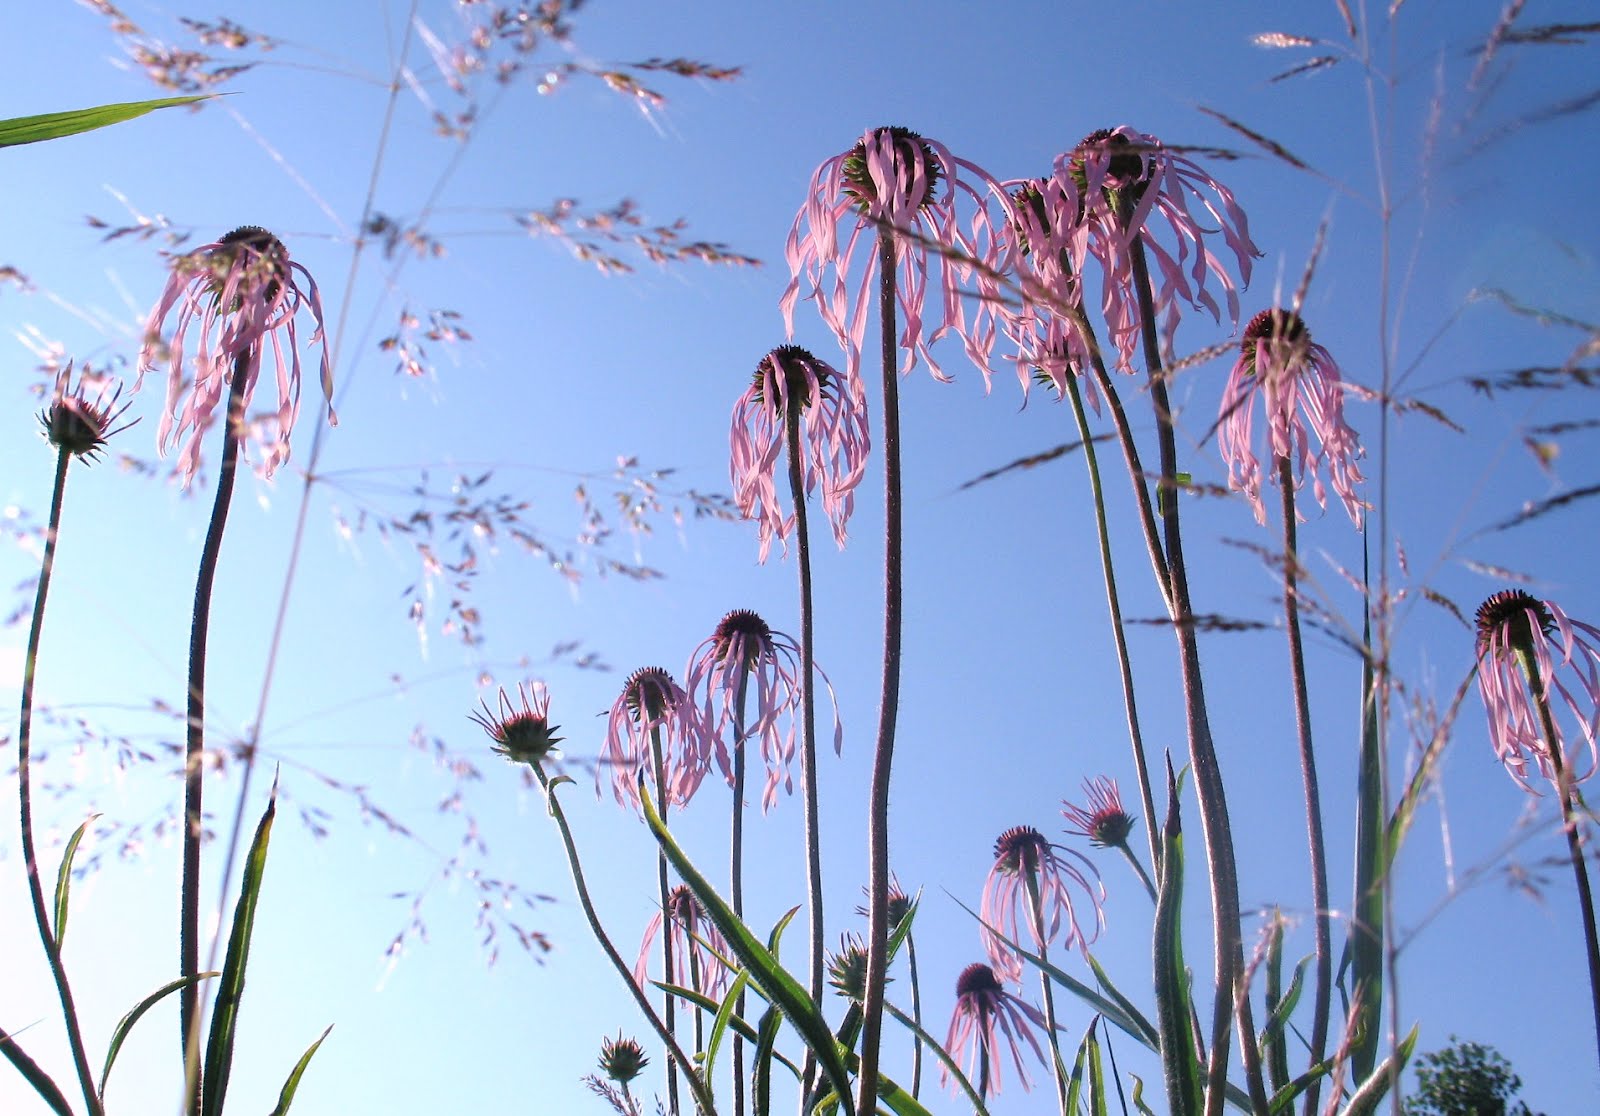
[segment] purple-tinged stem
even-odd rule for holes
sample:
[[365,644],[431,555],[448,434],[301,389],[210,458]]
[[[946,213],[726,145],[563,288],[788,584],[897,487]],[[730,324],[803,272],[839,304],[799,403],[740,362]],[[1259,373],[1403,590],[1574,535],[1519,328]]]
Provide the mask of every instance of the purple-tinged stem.
[[[803,473],[801,434],[801,408],[791,388],[785,403],[786,438],[788,445],[788,472],[795,515],[795,531],[799,585],[799,604],[802,693],[802,732],[801,747],[802,791],[804,802],[804,838],[806,850],[810,959],[810,995],[815,1003],[822,1004],[825,968],[823,887],[821,873],[819,805],[813,681],[815,674],[813,594],[807,507]],[[808,1072],[801,1092],[802,1100],[809,1094],[811,1079]],[[735,1045],[736,1061],[740,1047]]]
[[[662,916],[662,941],[663,973],[668,980],[673,972],[673,949],[671,927],[671,893],[668,863],[664,850],[658,849],[658,890]],[[669,796],[665,793],[666,781],[665,763],[659,724],[651,729],[651,757],[654,779],[660,801],[660,815],[664,825],[668,816]],[[670,1056],[667,1061],[668,1109],[671,1116],[679,1116],[678,1062]],[[665,1030],[675,1033],[675,996],[665,991],[663,1009]]]
[[[730,865],[730,899],[733,912],[742,922],[743,916],[743,812],[747,765],[746,744],[746,713],[750,664],[742,664],[735,699],[735,739],[732,758],[734,775]],[[733,1038],[733,1075],[736,1116],[742,1115],[744,1098],[744,1053],[742,1040],[736,1033]],[[701,1014],[697,1011],[694,1016],[697,1049],[701,1049]],[[744,997],[742,991],[735,1008],[743,1017]],[[696,963],[696,952],[690,950],[691,967]],[[665,791],[657,791],[665,799]]]
[[868,947],[857,1111],[866,1115],[876,1111],[879,1055],[887,964],[889,870],[888,839],[888,803],[900,684],[902,611],[902,514],[896,311],[896,248],[893,229],[884,223],[878,230],[880,320],[883,393],[883,452],[885,483],[885,585],[883,675],[878,729],[871,780],[869,812],[869,910]]
[[[1041,968],[1040,977],[1048,1040],[1052,1058],[1052,1072],[1056,1085],[1061,1116],[1074,1116],[1073,1109],[1069,1108],[1067,1089],[1067,1073],[1060,1049],[1051,976]],[[1045,938],[1042,900],[1037,867],[1027,864],[1024,857],[1024,876],[1032,927],[1041,961],[1049,961]]]
[[74,1062],[89,1114],[99,1116],[103,1110],[88,1061],[75,1006],[64,965],[56,930],[52,930],[39,871],[32,821],[30,755],[34,684],[45,609],[54,564],[67,469],[73,454],[65,445],[59,449],[50,512],[23,670],[18,739],[18,779],[21,843],[31,903],[37,927],[57,989]]
[[197,576],[190,646],[184,779],[185,785],[180,925],[180,976],[192,980],[180,990],[180,1016],[186,1072],[186,1106],[191,1116],[198,1116],[203,1085],[199,1061],[200,1021],[197,985],[193,982],[199,971],[200,848],[203,825],[203,783],[205,720],[205,676],[207,643],[213,586],[233,491],[244,421],[244,398],[250,354],[247,350],[235,358],[231,383],[216,494]]
[[[1298,565],[1296,504],[1291,463],[1285,455],[1277,460],[1283,512],[1285,621],[1287,630],[1294,695],[1297,734],[1303,778],[1314,911],[1315,985],[1309,1060],[1312,1066],[1322,1062],[1326,1052],[1331,997],[1332,963],[1328,879],[1319,786],[1314,753],[1307,681],[1298,605]],[[1314,1076],[1307,1086],[1304,1110],[1306,1116],[1316,1116],[1321,1083],[1321,1076]]]

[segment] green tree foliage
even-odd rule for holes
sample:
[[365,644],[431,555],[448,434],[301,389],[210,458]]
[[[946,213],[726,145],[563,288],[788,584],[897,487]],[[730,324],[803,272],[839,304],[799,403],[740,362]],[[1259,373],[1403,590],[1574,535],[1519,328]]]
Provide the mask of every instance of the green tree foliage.
[[1406,1116],[1532,1116],[1529,1107],[1516,1098],[1522,1087],[1521,1080],[1512,1070],[1509,1062],[1492,1047],[1474,1042],[1465,1042],[1452,1035],[1450,1047],[1420,1056],[1417,1067],[1418,1088],[1405,1104]]

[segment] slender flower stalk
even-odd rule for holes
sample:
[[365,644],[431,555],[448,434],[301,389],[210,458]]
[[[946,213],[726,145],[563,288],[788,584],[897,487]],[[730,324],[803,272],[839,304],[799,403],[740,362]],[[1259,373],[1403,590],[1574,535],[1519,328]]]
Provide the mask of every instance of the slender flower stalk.
[[[1600,732],[1600,628],[1573,620],[1552,601],[1537,599],[1520,590],[1507,590],[1491,596],[1477,611],[1478,684],[1489,716],[1490,735],[1498,757],[1519,785],[1532,792],[1526,777],[1526,757],[1531,755],[1557,793],[1583,920],[1597,1053],[1600,1058],[1600,936],[1583,847],[1582,819],[1587,814],[1576,785],[1594,774],[1596,742]],[[1555,714],[1553,698],[1559,698],[1589,749],[1588,770],[1577,774]]]
[[[225,395],[222,453],[214,505],[200,561],[191,634],[184,777],[185,791],[180,926],[180,976],[193,977],[199,972],[200,843],[202,838],[206,653],[212,591],[242,443],[250,436],[261,445],[261,470],[268,475],[289,456],[289,441],[298,412],[301,366],[295,319],[304,307],[316,323],[310,343],[322,342],[323,320],[320,296],[308,271],[292,261],[282,243],[264,229],[246,225],[175,261],[166,288],[149,318],[139,364],[141,377],[161,364],[168,366],[168,388],[157,444],[163,452],[182,439],[178,470],[188,484],[199,467],[201,441]],[[198,1113],[203,1088],[198,1063],[200,1017],[197,987],[192,983],[180,990],[180,1020],[188,1081],[188,1111]],[[248,422],[248,412],[268,344],[274,353],[278,394],[277,411],[256,424]],[[325,344],[320,357],[322,387],[331,401],[332,379]],[[195,357],[185,366],[186,336],[192,327],[198,335]],[[177,317],[172,338],[163,342],[161,328],[176,306]]]
[[58,544],[67,471],[74,457],[92,464],[109,437],[126,427],[112,428],[129,405],[118,406],[121,385],[89,375],[87,369],[72,388],[72,365],[58,372],[50,405],[39,415],[45,436],[57,450],[57,461],[45,541],[23,666],[17,758],[20,834],[25,871],[34,920],[56,986],[74,1064],[89,1114],[99,1116],[104,1111],[96,1088],[60,946],[61,927],[52,927],[43,889],[33,829],[31,763],[33,697],[44,618]]

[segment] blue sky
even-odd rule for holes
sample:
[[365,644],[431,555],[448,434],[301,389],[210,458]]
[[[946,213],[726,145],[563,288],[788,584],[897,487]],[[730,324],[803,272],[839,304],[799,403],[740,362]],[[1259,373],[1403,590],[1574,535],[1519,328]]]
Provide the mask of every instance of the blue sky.
[[[1529,428],[1591,414],[1581,393],[1473,392],[1470,377],[1565,360],[1584,335],[1471,295],[1491,286],[1540,311],[1598,321],[1590,116],[1526,119],[1590,90],[1586,47],[1507,48],[1475,94],[1466,87],[1497,4],[1404,5],[1390,35],[1373,7],[1374,64],[1395,81],[1369,87],[1352,61],[1282,84],[1268,79],[1313,53],[1253,47],[1264,30],[1345,42],[1337,6],[1268,4],[968,5],[591,4],[574,16],[574,59],[602,63],[681,55],[745,68],[734,83],[655,81],[669,103],[648,113],[590,80],[541,98],[529,78],[493,94],[468,146],[435,137],[423,99],[452,103],[424,52],[412,48],[418,88],[401,88],[376,187],[377,209],[409,222],[426,213],[442,258],[350,261],[409,6],[293,2],[239,20],[280,41],[220,104],[6,153],[0,259],[31,277],[32,290],[0,285],[8,464],[0,504],[43,515],[52,459],[33,434],[39,344],[97,363],[131,359],[163,278],[159,238],[106,240],[83,219],[170,221],[200,244],[243,222],[270,226],[347,314],[336,342],[339,428],[326,432],[262,732],[289,803],[330,814],[324,840],[286,813],[275,837],[233,1087],[235,1104],[260,1104],[324,1025],[337,1024],[305,1081],[295,1112],[600,1111],[579,1084],[604,1034],[646,1030],[586,936],[548,818],[467,720],[482,675],[544,678],[573,757],[593,756],[625,671],[656,662],[675,672],[728,608],[752,607],[782,630],[796,627],[792,563],[756,564],[755,526],[670,518],[684,491],[726,491],[727,415],[758,359],[782,337],[783,243],[814,167],[878,124],[908,125],[1004,178],[1038,174],[1088,131],[1126,122],[1175,144],[1232,147],[1245,157],[1206,164],[1235,191],[1266,254],[1243,301],[1246,317],[1298,282],[1322,220],[1330,231],[1304,316],[1353,381],[1381,383],[1379,151],[1393,211],[1389,326],[1398,388],[1449,414],[1459,433],[1415,411],[1395,420],[1384,460],[1372,404],[1350,408],[1386,494],[1390,569],[1405,591],[1392,658],[1410,708],[1445,702],[1470,665],[1470,636],[1423,588],[1471,608],[1503,584],[1482,568],[1522,570],[1575,617],[1600,617],[1591,571],[1592,513],[1582,502],[1517,531],[1487,532],[1527,504],[1593,483],[1593,434],[1567,434],[1548,469],[1523,444]],[[929,1028],[942,1035],[956,972],[981,954],[975,926],[951,899],[975,903],[997,833],[1020,823],[1060,836],[1059,805],[1089,776],[1131,777],[1083,473],[1076,456],[963,491],[984,470],[1072,439],[1070,414],[999,369],[992,389],[949,348],[950,386],[916,372],[902,386],[907,443],[907,651],[893,827],[898,875],[927,896],[918,934]],[[40,808],[59,837],[95,810],[125,827],[98,842],[102,866],[79,886],[68,956],[95,1049],[127,1005],[171,976],[178,848],[157,823],[174,808],[173,723],[150,704],[181,701],[190,590],[210,496],[104,466],[73,475],[40,677],[42,702],[160,757],[118,769],[115,746],[57,727],[40,779],[63,790]],[[1400,867],[1401,1015],[1435,1049],[1453,1033],[1494,1044],[1514,1062],[1535,1110],[1578,1111],[1597,1087],[1575,903],[1549,801],[1531,801],[1495,765],[1473,694]],[[1203,641],[1248,910],[1282,904],[1310,951],[1303,826],[1274,582],[1248,546],[1272,546],[1241,498],[1198,498],[1186,507],[1197,608],[1270,625]],[[588,571],[577,589],[507,539],[479,543],[469,599],[482,611],[482,645],[469,648],[437,627],[457,589],[434,582],[425,649],[406,608],[422,576],[414,546],[375,521],[410,514],[421,470],[447,501],[452,478],[484,473],[548,539],[574,546],[579,482],[610,512],[619,454],[670,474],[648,538],[619,529],[606,551],[667,575],[647,582]],[[845,753],[822,764],[830,936],[856,927],[877,673],[881,518],[873,466],[844,552],[817,545],[819,656],[839,695]],[[255,717],[317,421],[310,384],[290,468],[274,484],[242,483],[219,577],[211,695],[214,740],[238,735]],[[59,3],[0,16],[7,116],[156,95],[93,10]],[[630,196],[648,217],[766,261],[752,270],[681,264],[610,277],[521,232],[508,213],[565,197],[599,209]],[[524,919],[554,944],[540,966],[507,941],[489,967],[471,885],[438,873],[469,831],[437,806],[454,788],[413,734],[473,758],[484,776],[463,791],[487,853],[468,868],[555,898]],[[1336,905],[1346,904],[1359,664],[1330,634],[1310,634],[1311,668]],[[651,845],[635,820],[581,785],[565,793],[603,912],[630,957],[650,911]],[[20,903],[1,904],[0,1021],[66,1079],[45,968]],[[802,897],[797,802],[752,823],[752,921],[768,925]],[[1149,907],[1126,866],[1104,857],[1108,928],[1096,954],[1138,1000],[1147,985]],[[1359,618],[1360,542],[1342,513],[1311,510],[1301,547],[1330,611]],[[1147,741],[1182,755],[1182,726],[1170,636],[1156,625],[1131,627]],[[112,1110],[159,1112],[176,1091],[170,1008],[131,1043],[111,1089]],[[1179,380],[1183,466],[1202,483],[1225,481],[1209,430],[1227,367],[1216,360]],[[471,342],[431,345],[432,375],[407,379],[379,346],[402,311],[456,310]],[[1128,616],[1158,616],[1120,475],[1108,474]],[[692,854],[720,863],[729,795],[710,783],[681,823]],[[160,383],[148,382],[115,449],[152,460]],[[1315,173],[1266,158],[1199,108],[1207,105],[1283,143]],[[128,2],[125,12],[154,35],[186,43],[170,9]],[[0,829],[0,890],[21,896],[14,821]],[[329,780],[360,788],[417,836],[397,838]],[[419,891],[429,935],[385,959]],[[17,546],[0,555],[0,585],[31,577],[36,558]],[[1202,888],[1189,895],[1195,964],[1210,952]],[[803,305],[794,340],[831,356],[833,340]],[[577,638],[614,670],[580,669],[550,649]],[[1047,1111],[1050,1096],[1006,1089],[995,1113]],[[452,5],[421,5],[420,20],[442,39],[458,33]],[[1228,337],[1197,316],[1178,333],[1184,352]],[[1579,21],[1583,4],[1542,5],[1528,22]],[[15,1079],[0,1075],[0,1111],[31,1111]],[[1508,884],[1511,863],[1543,882],[1542,900]],[[1396,713],[1391,763],[1405,770],[1408,724]],[[1122,1040],[1117,1057],[1148,1080],[1159,1072]],[[209,802],[231,807],[237,783],[216,781]],[[1076,1005],[1062,1014],[1074,1042],[1089,1020]],[[134,824],[143,847],[116,856]]]

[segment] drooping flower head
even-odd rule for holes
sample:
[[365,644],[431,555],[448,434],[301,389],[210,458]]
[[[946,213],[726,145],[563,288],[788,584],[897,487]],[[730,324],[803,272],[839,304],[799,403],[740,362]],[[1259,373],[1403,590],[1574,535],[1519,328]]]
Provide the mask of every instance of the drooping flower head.
[[[673,971],[664,974],[663,982],[694,990],[711,998],[719,998],[728,983],[728,970],[721,959],[731,955],[727,944],[687,885],[680,884],[670,891],[667,906],[671,916],[669,930],[672,942]],[[658,909],[647,924],[634,970],[635,983],[643,990],[649,987],[649,967],[655,941],[662,928],[662,912]]]
[[[1297,488],[1309,470],[1318,506],[1327,506],[1323,471],[1353,522],[1360,526],[1362,505],[1356,489],[1363,479],[1356,461],[1363,454],[1355,432],[1344,419],[1343,398],[1349,388],[1327,348],[1315,343],[1303,320],[1294,311],[1278,308],[1259,312],[1247,327],[1223,393],[1217,431],[1219,451],[1228,466],[1230,488],[1244,493],[1251,503],[1258,522],[1265,522],[1265,506],[1260,494],[1263,471],[1277,484],[1277,461],[1285,457],[1290,461]],[[1255,451],[1253,431],[1254,397],[1261,397],[1267,418],[1270,456],[1265,470]]]
[[[995,971],[1008,980],[1020,980],[1024,961],[1004,942],[1003,937],[1022,942],[1024,932],[1040,951],[1054,943],[1064,922],[1068,929],[1062,943],[1067,948],[1085,949],[1098,935],[1105,922],[1101,908],[1105,894],[1096,869],[1082,854],[1052,845],[1035,828],[1020,826],[1006,830],[995,842],[995,861],[985,881],[980,907],[984,944]],[[1093,913],[1087,933],[1080,922],[1071,889],[1079,890]]]
[[[731,745],[742,748],[747,741],[758,740],[768,775],[762,801],[764,812],[775,802],[780,785],[786,793],[793,792],[790,766],[795,753],[796,725],[804,686],[810,681],[800,678],[800,649],[790,636],[773,632],[763,619],[753,611],[742,609],[727,612],[709,638],[696,648],[685,671],[687,687],[712,732],[717,764],[731,783],[733,766],[724,736],[730,727],[743,724],[743,733]],[[842,729],[834,706],[834,746],[837,754],[842,746]],[[817,671],[832,698],[832,687],[819,667]]]
[[493,742],[492,750],[512,762],[538,768],[545,759],[560,754],[555,746],[563,739],[553,734],[560,728],[549,723],[548,713],[550,698],[543,684],[535,682],[527,684],[519,683],[517,689],[520,709],[503,687],[498,692],[497,706],[493,708],[484,700],[481,710],[470,714],[471,719],[482,727]]
[[[308,311],[315,327],[307,343],[320,346],[319,363],[322,389],[329,403],[329,422],[337,422],[331,407],[333,385],[319,290],[307,269],[292,260],[282,242],[260,227],[244,226],[192,252],[174,258],[166,287],[147,321],[139,363],[139,377],[163,364],[169,369],[166,400],[158,434],[158,447],[163,454],[181,440],[178,468],[187,485],[200,464],[200,441],[221,412],[226,420],[227,400],[235,377],[243,377],[242,401],[246,435],[260,447],[259,469],[268,476],[288,458],[290,438],[299,410],[301,364],[296,319],[302,309]],[[273,353],[278,401],[275,410],[252,421],[249,410],[268,345]],[[178,311],[171,338],[164,341],[160,332],[174,307]],[[185,360],[191,329],[196,335],[193,359]]]
[[620,1032],[615,1039],[607,1037],[602,1040],[599,1061],[599,1068],[606,1078],[621,1085],[626,1086],[640,1075],[648,1064],[649,1060],[641,1044],[631,1037],[624,1037]]
[[[1521,590],[1506,590],[1490,596],[1477,611],[1477,682],[1488,715],[1490,738],[1497,757],[1522,788],[1532,791],[1528,777],[1528,759],[1532,757],[1545,779],[1557,780],[1557,758],[1565,782],[1583,781],[1594,774],[1597,762],[1597,728],[1600,724],[1600,628],[1573,620],[1552,601],[1538,599]],[[1589,752],[1587,768],[1575,771],[1571,736],[1562,730],[1557,708],[1564,708]],[[1549,736],[1539,708],[1541,697],[1549,713],[1549,729],[1562,753],[1552,756]]]
[[1124,810],[1116,780],[1101,775],[1093,780],[1085,780],[1083,787],[1087,800],[1087,806],[1080,806],[1064,801],[1062,813],[1069,823],[1066,831],[1087,837],[1095,848],[1123,848],[1136,820]]
[[57,373],[49,405],[39,415],[44,435],[52,445],[90,463],[94,462],[109,438],[133,423],[113,429],[113,425],[130,407],[132,401],[118,405],[123,388],[120,380],[93,372],[86,366],[75,387],[71,385],[73,366],[71,362]]
[[[1053,178],[1013,180],[1002,185],[1012,202],[1010,220],[1003,230],[1021,297],[1003,300],[998,307],[1002,330],[1018,350],[1014,359],[1025,400],[1036,376],[1049,381],[1059,396],[1066,394],[1066,377],[1078,375],[1090,362],[1089,346],[1070,316],[1081,307],[1081,285],[1073,255],[1074,238],[1079,236],[1080,196],[1071,181]],[[1092,378],[1083,379],[1089,403],[1098,411],[1098,395]]]
[[759,522],[759,560],[765,563],[774,537],[785,544],[795,522],[778,495],[780,485],[788,487],[788,464],[786,453],[790,408],[798,408],[803,482],[807,495],[821,485],[824,508],[840,548],[846,543],[846,525],[853,510],[853,494],[865,471],[870,444],[864,392],[838,371],[800,346],[782,345],[768,353],[759,363],[750,386],[735,404],[730,431],[730,476],[740,513]]
[[[1224,315],[1210,284],[1220,289],[1230,328],[1239,324],[1238,288],[1249,284],[1253,259],[1261,254],[1249,237],[1247,217],[1230,192],[1193,161],[1163,145],[1159,139],[1125,126],[1093,132],[1068,153],[1056,158],[1054,175],[1062,197],[1076,200],[1079,216],[1072,242],[1073,264],[1080,275],[1089,257],[1098,261],[1103,272],[1102,309],[1122,369],[1129,370],[1140,340],[1141,324],[1135,281],[1132,248],[1136,236],[1147,257],[1158,324],[1169,347],[1180,316],[1180,303],[1205,310],[1219,323]],[[1220,234],[1240,276],[1237,283],[1206,240]]]
[[[920,357],[937,379],[947,380],[931,353],[931,345],[952,330],[964,340],[967,354],[988,380],[998,298],[998,276],[1005,270],[1004,247],[996,232],[990,206],[1010,207],[996,180],[974,164],[955,157],[944,145],[898,126],[869,129],[852,148],[825,161],[814,174],[808,195],[791,229],[785,252],[792,278],[780,301],[789,336],[793,337],[793,313],[803,277],[823,319],[847,353],[846,374],[857,377],[877,267],[878,227],[894,232],[897,300],[903,320],[899,345],[908,353],[903,372],[910,373]],[[851,292],[851,272],[858,250],[868,257]],[[970,322],[962,301],[971,293],[978,295]],[[964,225],[956,207],[972,210]]]
[[[982,962],[966,966],[959,976],[956,987],[957,997],[945,1046],[946,1050],[969,1078],[977,1074],[977,1088],[981,1096],[999,1095],[1002,1083],[1001,1062],[998,1040],[1004,1037],[1023,1088],[1031,1088],[1022,1058],[1019,1040],[1027,1043],[1042,1064],[1049,1064],[1032,1028],[1046,1029],[1047,1025],[1041,1011],[1005,990],[994,969]],[[952,1080],[947,1070],[941,1069],[941,1085],[948,1084]]]
[[[616,802],[641,810],[638,786],[640,773],[656,788],[654,796],[672,806],[686,806],[710,769],[710,732],[693,701],[664,668],[647,667],[636,670],[628,677],[609,714],[608,729],[596,775],[596,794],[600,793],[600,783],[609,775]],[[662,753],[665,786],[657,785],[652,746],[658,739]]]

